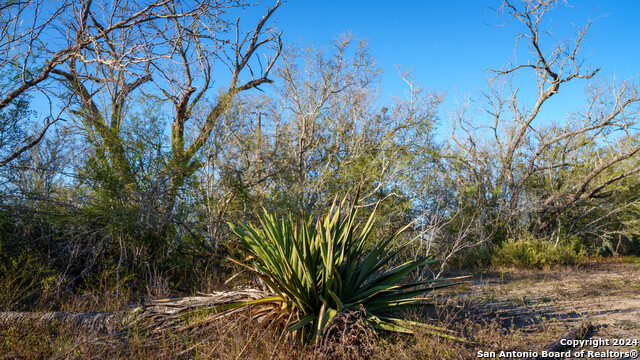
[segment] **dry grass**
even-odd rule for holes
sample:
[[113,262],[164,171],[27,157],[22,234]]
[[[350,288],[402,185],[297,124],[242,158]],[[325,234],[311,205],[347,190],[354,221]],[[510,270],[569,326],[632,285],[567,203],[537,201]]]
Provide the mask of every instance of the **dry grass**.
[[166,331],[157,337],[148,332],[134,329],[123,335],[84,338],[66,324],[54,324],[27,329],[14,327],[0,328],[0,353],[6,358],[108,359],[135,359],[139,358],[162,359],[188,358],[193,359],[345,359],[422,359],[426,358],[449,359],[474,359],[477,350],[496,351],[507,349],[524,350],[553,340],[560,331],[559,326],[549,325],[534,337],[514,327],[504,328],[500,319],[480,320],[474,319],[466,309],[438,311],[432,322],[456,331],[467,339],[467,343],[447,339],[416,329],[416,335],[381,334],[374,336],[361,328],[347,325],[350,320],[346,319],[343,324],[336,320],[336,326],[328,328],[329,333],[334,332],[317,348],[304,349],[294,340],[289,338],[280,330],[259,328],[245,317],[228,318],[215,324],[204,332],[188,334]]
[[[504,270],[476,277],[472,283],[439,294],[437,299],[443,306],[431,312],[407,314],[406,318],[424,321],[453,330],[468,340],[464,343],[429,334],[417,328],[415,336],[380,333],[361,342],[365,352],[353,351],[354,342],[333,343],[328,346],[334,348],[332,354],[324,357],[331,359],[356,359],[369,355],[373,359],[475,359],[478,351],[538,350],[557,339],[582,318],[588,317],[597,325],[607,325],[596,328],[594,337],[629,337],[638,334],[637,307],[633,307],[640,291],[638,280],[640,269],[638,262],[599,263],[581,267],[539,271]],[[226,318],[199,332],[177,332],[169,330],[155,336],[141,327],[115,336],[91,337],[80,334],[67,324],[40,324],[30,327],[10,326],[0,327],[0,359],[24,358],[67,359],[174,359],[179,358],[202,359],[316,359],[320,353],[329,354],[323,349],[303,348],[281,330],[260,328],[244,316]],[[72,311],[115,310],[135,297],[125,293],[117,300],[111,291],[102,297],[94,294],[79,295],[62,303],[61,309]],[[348,327],[335,326],[336,333],[349,334]],[[342,336],[348,340],[358,337]]]
[[10,327],[0,328],[0,359],[9,358],[17,358],[34,359],[38,358],[79,359],[167,359],[184,358],[207,359],[267,359],[286,359],[297,358],[304,353],[296,344],[284,338],[281,333],[257,328],[240,317],[239,321],[220,322],[206,333],[193,338],[184,333],[176,334],[169,330],[158,336],[151,336],[148,332],[135,330],[127,332],[125,337],[121,334],[90,338],[84,338],[70,326],[65,324],[55,324],[28,328]]

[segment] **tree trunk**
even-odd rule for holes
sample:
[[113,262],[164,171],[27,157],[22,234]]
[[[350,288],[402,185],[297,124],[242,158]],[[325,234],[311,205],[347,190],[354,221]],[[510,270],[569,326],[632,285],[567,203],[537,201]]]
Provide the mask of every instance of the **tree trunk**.
[[48,326],[58,324],[67,324],[75,330],[81,331],[85,334],[93,335],[108,334],[113,332],[118,322],[118,314],[110,312],[95,312],[85,313],[59,312],[0,312],[0,328],[13,326],[24,327]]

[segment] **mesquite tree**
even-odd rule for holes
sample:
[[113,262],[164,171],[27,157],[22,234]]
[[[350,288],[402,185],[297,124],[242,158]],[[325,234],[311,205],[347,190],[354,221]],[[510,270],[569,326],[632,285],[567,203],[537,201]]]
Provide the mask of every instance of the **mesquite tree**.
[[[458,183],[472,202],[485,210],[479,211],[487,222],[513,235],[524,230],[544,236],[569,231],[581,233],[575,226],[598,203],[620,208],[638,201],[637,197],[630,196],[621,204],[614,205],[611,201],[624,190],[618,187],[630,179],[636,179],[640,169],[637,117],[640,109],[640,94],[632,80],[608,82],[598,77],[601,69],[589,67],[581,54],[591,23],[576,28],[572,38],[557,39],[550,30],[553,25],[548,18],[552,10],[564,4],[560,1],[534,0],[520,2],[504,1],[498,11],[507,17],[506,23],[515,23],[518,28],[514,61],[498,69],[488,69],[494,76],[479,101],[462,109],[456,114],[455,157],[459,166]],[[585,87],[585,105],[562,120],[546,121],[541,114],[550,99],[565,91],[568,83],[581,82]],[[533,99],[523,94],[526,84],[531,84]],[[601,227],[598,236],[606,236],[607,229]]]

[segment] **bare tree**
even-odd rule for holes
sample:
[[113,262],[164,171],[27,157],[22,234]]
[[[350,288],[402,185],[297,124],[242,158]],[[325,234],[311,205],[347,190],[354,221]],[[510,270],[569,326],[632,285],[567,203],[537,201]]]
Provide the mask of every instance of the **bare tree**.
[[[617,182],[640,172],[637,154],[640,149],[638,142],[638,129],[635,125],[640,103],[640,96],[635,85],[629,81],[618,83],[595,82],[599,69],[589,69],[580,53],[592,21],[581,27],[576,27],[575,37],[568,39],[556,39],[549,27],[548,13],[565,3],[552,0],[529,0],[518,3],[505,0],[497,12],[507,15],[507,23],[516,22],[522,31],[518,33],[514,53],[515,62],[498,70],[488,69],[494,74],[488,91],[483,94],[483,105],[476,108],[487,121],[481,122],[471,116],[473,106],[466,107],[457,115],[456,151],[460,154],[457,158],[468,170],[468,180],[480,186],[475,196],[481,204],[499,209],[493,213],[513,230],[522,226],[532,226],[532,230],[540,234],[549,232],[560,216],[579,201],[605,196],[606,190]],[[566,121],[543,122],[540,115],[548,100],[564,89],[566,83],[587,80],[586,106],[567,117]],[[535,87],[537,95],[533,102],[527,105],[518,94],[520,89],[510,80],[521,75],[532,75],[536,81]],[[518,61],[524,45],[529,51],[528,60]]]
[[200,193],[206,194],[205,216],[212,225],[212,239],[219,235],[219,228],[227,221],[243,221],[260,214],[262,206],[284,214],[288,212],[311,213],[332,203],[336,194],[346,194],[361,186],[360,206],[367,206],[381,200],[380,212],[385,218],[384,231],[391,231],[411,216],[408,204],[413,197],[408,178],[414,173],[416,179],[429,172],[424,161],[415,158],[432,154],[432,132],[437,106],[442,100],[442,95],[424,91],[407,77],[411,85],[406,97],[394,99],[388,107],[381,108],[378,101],[380,72],[364,41],[354,41],[349,34],[337,38],[325,46],[304,48],[293,45],[283,48],[280,63],[274,67],[274,75],[278,80],[273,93],[258,97],[241,96],[238,103],[215,128],[215,139],[207,147],[206,165],[202,170],[200,184],[207,186]]
[[[0,86],[0,110],[4,109],[22,96],[32,93],[46,94],[52,74],[62,75],[69,81],[86,104],[86,111],[97,130],[106,135],[106,128],[100,125],[95,106],[87,98],[92,90],[83,85],[89,79],[78,75],[76,61],[91,69],[91,76],[100,83],[106,82],[95,70],[111,69],[112,76],[119,71],[117,94],[114,93],[113,111],[115,116],[122,111],[123,102],[129,93],[150,77],[143,74],[127,81],[123,75],[130,71],[134,65],[145,65],[149,58],[138,56],[149,40],[144,30],[147,25],[156,21],[182,17],[192,17],[212,8],[210,0],[179,14],[167,12],[167,5],[173,1],[161,0],[145,2],[117,0],[113,1],[95,1],[91,0],[73,1],[37,1],[11,1],[3,3],[0,15],[0,70],[6,74]],[[39,143],[47,131],[60,117],[52,112],[41,127],[32,135],[28,136],[0,161],[1,167]],[[137,42],[127,42],[130,47],[116,54],[118,45],[123,45],[123,41],[133,37]],[[118,145],[108,140],[108,145],[116,155]],[[50,107],[63,107],[67,100]],[[61,64],[67,64],[67,70],[61,68]]]
[[71,8],[71,2],[65,1],[59,2],[52,12],[46,1],[40,1],[15,1],[3,2],[0,6],[0,72],[3,76],[0,86],[0,112],[12,119],[7,119],[11,126],[1,128],[2,136],[5,140],[9,137],[20,135],[13,141],[4,141],[0,143],[3,153],[0,159],[0,166],[4,166],[39,143],[51,125],[56,122],[58,118],[47,117],[41,128],[31,135],[26,132],[20,132],[19,129],[24,128],[28,119],[16,117],[16,111],[7,110],[12,103],[17,107],[24,105],[19,102],[27,94],[31,92],[48,78],[53,69],[67,58],[74,49],[70,47],[65,47],[44,55],[41,47],[43,42],[42,35],[52,30],[62,17]]
[[[245,6],[241,1],[222,2],[214,1],[199,2],[195,5],[171,1],[158,1],[138,8],[136,3],[99,4],[93,10],[82,7],[70,23],[66,24],[66,29],[75,29],[75,33],[68,37],[83,38],[85,32],[95,33],[91,46],[69,57],[62,68],[51,71],[67,83],[79,106],[73,113],[82,118],[88,132],[94,134],[106,150],[111,164],[125,186],[136,188],[136,179],[128,160],[121,133],[128,109],[131,105],[134,91],[144,89],[146,93],[152,94],[158,90],[174,105],[171,146],[172,158],[164,173],[169,179],[167,208],[171,208],[178,190],[185,179],[202,165],[192,159],[209,137],[214,124],[231,105],[235,94],[270,82],[268,75],[279,55],[279,35],[265,24],[281,3],[276,3],[251,31],[240,37],[240,18],[235,23],[235,40],[230,40],[227,36],[234,27],[225,17],[230,9]],[[197,134],[189,145],[185,136],[185,124],[192,119],[192,112],[213,89],[212,73],[216,60],[230,60],[231,77],[227,90],[220,94],[208,112]],[[255,72],[252,68],[258,49],[275,42],[275,48],[265,67]],[[242,81],[245,68],[253,75],[250,80]]]
[[[233,105],[234,99],[238,93],[272,82],[269,75],[282,50],[281,34],[266,24],[282,2],[278,0],[256,24],[251,30],[241,34],[240,18],[236,19],[235,26],[220,18],[221,8],[217,9],[215,21],[205,21],[201,17],[196,22],[191,19],[174,19],[170,28],[158,29],[158,36],[166,40],[168,45],[173,49],[171,56],[166,57],[165,62],[157,62],[152,65],[157,71],[156,85],[165,96],[173,105],[173,115],[170,165],[167,169],[169,180],[167,210],[171,209],[174,205],[178,191],[186,179],[203,166],[196,155],[209,139],[215,126],[220,122],[223,116]],[[194,131],[190,140],[185,134],[187,122],[196,122],[193,115],[195,108],[204,106],[202,100],[212,89],[213,81],[212,74],[216,60],[225,65],[231,74],[228,86],[218,94],[217,98],[201,116],[198,130]],[[271,54],[267,56],[268,48],[264,54],[263,62],[257,50],[271,46]],[[235,30],[235,36],[228,37],[230,30]],[[245,79],[246,71],[251,75]],[[171,11],[181,11],[173,7]]]

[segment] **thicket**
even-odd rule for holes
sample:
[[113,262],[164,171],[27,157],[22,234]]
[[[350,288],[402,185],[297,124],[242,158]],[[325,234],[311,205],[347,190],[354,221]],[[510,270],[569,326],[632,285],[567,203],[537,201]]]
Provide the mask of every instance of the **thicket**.
[[[0,202],[0,288],[2,309],[22,309],[37,303],[38,293],[72,294],[91,289],[115,293],[145,292],[161,281],[172,291],[189,291],[208,281],[207,276],[238,271],[223,258],[239,256],[238,243],[226,223],[256,223],[263,208],[274,214],[307,214],[330,208],[334,200],[359,187],[363,220],[377,202],[380,221],[375,238],[385,237],[414,221],[398,245],[411,241],[397,260],[442,257],[443,265],[475,255],[467,263],[541,265],[570,262],[586,253],[637,254],[640,248],[639,135],[636,119],[640,100],[633,81],[609,81],[582,61],[581,55],[590,22],[562,41],[540,35],[553,25],[546,15],[560,4],[553,1],[505,3],[499,10],[517,31],[519,62],[501,67],[472,106],[461,108],[451,120],[438,115],[445,94],[423,90],[407,71],[399,74],[408,84],[406,96],[381,100],[382,74],[366,43],[345,35],[320,48],[282,42],[270,19],[281,3],[266,9],[263,19],[235,21],[233,16],[242,3],[205,1],[196,9],[178,0],[175,7],[159,1],[142,7],[123,7],[109,12],[95,1],[61,2],[58,7],[45,8],[42,2],[7,2],[0,16]],[[564,91],[568,82],[583,82],[585,105],[561,121],[545,122],[538,116],[548,99]],[[420,267],[412,273],[418,280],[438,274],[443,268]],[[40,10],[32,28],[12,27],[34,13],[34,5]],[[452,139],[436,138],[436,126],[454,128]],[[517,95],[519,87],[535,89],[534,100]],[[51,114],[36,114],[33,105],[49,103]],[[50,36],[66,40],[58,43],[38,36],[51,28]],[[41,307],[55,307],[55,302],[41,301]],[[230,71],[214,79],[226,64]]]

